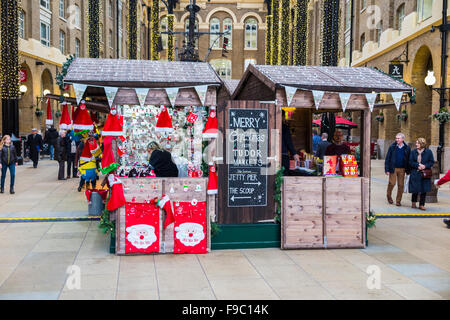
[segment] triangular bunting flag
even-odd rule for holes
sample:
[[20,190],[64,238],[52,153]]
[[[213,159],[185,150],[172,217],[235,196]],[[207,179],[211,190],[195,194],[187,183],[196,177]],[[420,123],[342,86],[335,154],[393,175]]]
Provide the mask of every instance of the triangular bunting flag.
[[84,84],[80,84],[74,83],[73,86],[75,93],[76,97],[77,105],[79,105],[81,100],[82,100],[84,94],[87,87],[88,86]]
[[342,92],[338,94],[340,98],[343,111],[345,112],[348,103],[351,95],[353,94],[351,93]]
[[378,95],[378,93],[369,93],[365,94],[366,99],[369,106],[370,111],[373,112],[374,105],[377,97]]
[[314,100],[315,106],[316,106],[316,110],[320,108],[319,107],[325,92],[323,91],[312,90],[312,92]]
[[203,106],[205,105],[206,101],[206,94],[208,89],[208,85],[204,85],[200,86],[195,86],[196,91],[198,95]]
[[168,96],[170,102],[172,106],[176,106],[175,105],[176,98],[179,90],[179,88],[167,88],[165,89]]
[[399,111],[402,98],[403,94],[403,92],[392,92],[391,94],[395,104],[397,111]]
[[287,104],[289,107],[295,94],[297,90],[297,88],[288,86],[285,86],[285,89],[287,101]]
[[135,88],[135,91],[137,95],[141,108],[144,107],[145,101],[149,91],[149,88]]
[[109,106],[110,107],[112,107],[114,99],[117,93],[118,89],[117,87],[104,87],[105,93],[108,100]]

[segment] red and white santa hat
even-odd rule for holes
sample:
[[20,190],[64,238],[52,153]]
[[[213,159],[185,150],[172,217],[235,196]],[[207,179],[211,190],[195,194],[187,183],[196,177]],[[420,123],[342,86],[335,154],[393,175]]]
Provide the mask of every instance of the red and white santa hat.
[[100,147],[95,139],[89,139],[87,143],[89,145],[89,149],[92,155],[95,156],[95,154],[99,152],[100,148]]
[[94,160],[95,158],[91,152],[90,146],[89,142],[86,141],[84,145],[84,146],[80,159],[80,161],[84,161],[89,162]]
[[109,113],[103,129],[102,132],[102,136],[122,136],[123,132],[123,117],[120,116],[115,108],[111,108],[110,113]]
[[156,125],[156,129],[154,129],[158,132],[172,132],[173,130],[172,122],[166,106],[162,105]]
[[211,195],[219,193],[218,192],[218,180],[217,176],[216,169],[213,163],[211,163],[213,162],[209,163],[210,167],[209,172],[208,185],[207,194]]
[[53,123],[53,121],[51,109],[51,103],[49,98],[47,101],[47,112],[46,125],[52,125]]
[[111,173],[108,177],[108,183],[111,190],[111,195],[106,207],[109,211],[113,211],[123,206],[126,202],[123,189],[122,181],[116,177],[112,174]]
[[215,106],[211,106],[210,111],[210,113],[206,124],[204,129],[202,133],[203,138],[206,139],[217,138],[218,136],[218,122],[216,114],[216,110]]
[[62,105],[62,113],[60,121],[60,129],[66,130],[71,128],[72,126],[72,125],[68,110],[67,102],[63,101],[61,105]]
[[86,107],[85,102],[83,99],[78,109],[78,114],[76,114],[74,121],[73,128],[77,130],[92,130],[94,129],[93,122]]
[[175,221],[173,213],[173,210],[171,201],[168,195],[163,195],[161,199],[158,203],[159,207],[163,209],[166,213],[166,217],[164,223],[164,229],[169,225]]

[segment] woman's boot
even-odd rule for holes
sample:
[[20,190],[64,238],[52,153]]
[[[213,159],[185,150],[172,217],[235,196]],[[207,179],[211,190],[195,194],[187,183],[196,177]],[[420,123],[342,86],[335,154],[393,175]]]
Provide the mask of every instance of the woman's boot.
[[10,188],[10,194],[15,194],[14,189],[14,188],[12,185]]
[[416,209],[417,207],[415,202],[412,202],[412,208]]

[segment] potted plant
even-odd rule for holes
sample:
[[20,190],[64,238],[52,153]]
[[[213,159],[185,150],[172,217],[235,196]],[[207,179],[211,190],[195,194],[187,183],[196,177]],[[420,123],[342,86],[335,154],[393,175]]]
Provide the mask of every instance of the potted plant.
[[408,118],[408,114],[407,116],[406,110],[401,111],[399,114],[396,115],[398,121],[406,121]]
[[380,111],[379,113],[375,118],[377,121],[382,123],[384,120],[384,116],[383,112]]
[[437,120],[441,123],[444,123],[449,122],[450,118],[450,113],[447,108],[443,107],[437,112],[436,112],[429,117],[431,117]]
[[367,235],[369,227],[370,228],[375,228],[376,226],[376,222],[377,218],[373,213],[371,210],[368,214],[366,212],[366,231],[365,229],[366,235],[366,246],[368,246],[368,239]]

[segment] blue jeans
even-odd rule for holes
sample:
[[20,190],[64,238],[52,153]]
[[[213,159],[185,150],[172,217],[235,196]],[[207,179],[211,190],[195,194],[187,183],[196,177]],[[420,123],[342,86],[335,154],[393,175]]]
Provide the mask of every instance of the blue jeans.
[[10,187],[12,187],[14,186],[15,178],[15,164],[13,163],[8,165],[6,164],[2,164],[1,173],[1,189],[4,189],[4,187],[6,176],[7,170],[9,167],[10,173]]
[[50,152],[50,160],[53,160],[54,158],[54,149],[53,145],[51,145],[49,146]]

